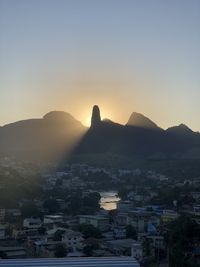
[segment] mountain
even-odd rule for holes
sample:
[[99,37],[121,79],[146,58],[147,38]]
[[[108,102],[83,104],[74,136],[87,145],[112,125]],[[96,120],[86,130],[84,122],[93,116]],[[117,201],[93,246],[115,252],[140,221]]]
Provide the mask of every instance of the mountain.
[[91,128],[84,127],[81,123],[68,113],[60,111],[54,111],[47,113],[42,119],[30,119],[13,123],[0,127],[0,155],[14,156],[21,159],[33,159],[46,161],[51,160],[57,160],[68,157],[83,159],[89,158],[93,160],[97,158],[102,157],[104,161],[108,162],[110,157],[134,161],[136,159],[165,159],[200,158],[200,134],[193,131],[183,124],[164,130],[160,128],[153,122],[143,115],[135,112],[132,114],[126,125],[119,124],[107,119],[102,121],[99,107],[97,105],[93,107],[91,119]]
[[68,113],[60,111],[53,111],[46,114],[43,118],[39,119],[32,119],[20,121],[6,125],[0,128],[0,155],[8,155],[14,156],[18,158],[36,159],[43,160],[50,160],[55,158],[61,156],[62,153],[66,153],[71,150],[74,144],[78,141],[80,137],[88,128],[85,127]]
[[133,112],[130,117],[127,123],[127,126],[132,126],[144,128],[157,129],[159,128],[154,122],[145,116],[139,113],[135,112]]
[[184,124],[179,124],[181,125],[171,127],[166,130],[167,131],[171,133],[185,135],[190,135],[195,133],[188,127],[188,126]]
[[99,108],[96,104],[93,108],[92,112],[91,123],[91,127],[96,127],[101,121],[100,109]]
[[[108,120],[102,120],[98,118],[98,123],[92,125],[92,126],[86,133],[77,147],[74,154],[83,156],[90,155],[102,155],[105,159],[107,155],[117,155],[125,157],[129,159],[140,158],[149,158],[174,159],[186,157],[193,157],[194,155],[193,151],[195,148],[195,157],[200,157],[200,135],[190,131],[191,135],[190,136],[182,134],[183,130],[174,132],[172,129],[164,130],[160,128],[152,121],[143,115],[134,112],[125,126]],[[181,128],[184,128],[182,125]],[[186,129],[183,131],[186,132]],[[99,110],[98,114],[100,114]]]

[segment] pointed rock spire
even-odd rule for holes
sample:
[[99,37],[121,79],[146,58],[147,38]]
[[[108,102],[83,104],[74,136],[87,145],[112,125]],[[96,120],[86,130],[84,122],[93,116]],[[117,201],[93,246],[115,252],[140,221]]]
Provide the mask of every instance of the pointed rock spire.
[[91,127],[94,127],[98,125],[101,121],[100,110],[98,106],[96,105],[94,105],[93,108],[91,120]]

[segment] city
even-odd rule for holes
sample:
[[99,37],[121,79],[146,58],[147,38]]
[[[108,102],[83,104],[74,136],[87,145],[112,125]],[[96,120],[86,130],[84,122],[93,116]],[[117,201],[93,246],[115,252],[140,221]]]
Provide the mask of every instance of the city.
[[[53,166],[43,167],[25,162],[19,162],[3,157],[0,162],[0,173],[1,177],[0,194],[1,205],[0,214],[0,254],[3,259],[24,258],[81,257],[102,257],[131,256],[139,261],[142,266],[164,266],[169,261],[174,262],[184,260],[196,265],[199,261],[200,251],[199,237],[200,233],[199,223],[200,217],[200,177],[183,179],[176,179],[151,171],[145,171],[138,169],[109,169],[81,164],[68,164],[61,170],[57,171],[57,167]],[[178,234],[183,240],[183,244],[174,240]],[[177,253],[180,249],[181,254]]]
[[200,70],[200,0],[194,0],[63,0],[0,0],[0,267],[200,267]]

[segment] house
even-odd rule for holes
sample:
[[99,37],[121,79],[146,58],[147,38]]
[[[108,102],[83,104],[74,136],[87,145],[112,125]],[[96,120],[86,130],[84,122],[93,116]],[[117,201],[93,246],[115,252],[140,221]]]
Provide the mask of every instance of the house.
[[131,255],[131,250],[133,243],[137,242],[133,239],[117,239],[119,240],[115,240],[107,241],[106,243],[110,252],[111,252],[115,255],[121,256],[124,255]]
[[23,228],[25,229],[13,229],[12,236],[15,239],[26,239],[31,236],[35,236],[38,235],[38,228],[25,228],[27,229]]
[[8,216],[17,217],[21,217],[21,213],[20,209],[6,209],[6,213]]
[[2,208],[0,210],[0,222],[4,222],[5,218],[6,210]]
[[25,219],[24,219],[23,223],[23,227],[25,228],[36,229],[41,227],[42,223],[43,222],[39,219],[41,218],[27,218]]
[[86,257],[83,257],[79,258],[64,258],[56,259],[50,258],[52,259],[42,258],[32,259],[30,265],[30,260],[28,259],[14,260],[11,261],[7,260],[1,260],[1,264],[6,267],[19,267],[23,266],[30,267],[37,267],[41,266],[45,267],[54,266],[61,266],[70,267],[74,266],[79,267],[97,267],[95,266],[102,267],[111,267],[115,266],[122,267],[140,267],[140,265],[137,260],[131,257],[94,257],[90,258]]
[[146,231],[147,227],[147,224],[150,217],[150,214],[147,212],[140,210],[135,210],[128,213],[127,221],[129,225],[130,223],[135,228],[137,232],[141,233]]
[[[20,246],[14,246],[6,247],[8,246],[3,246],[1,247],[0,248],[0,253],[4,254],[7,259],[26,258],[24,257],[26,257],[26,249],[24,247]],[[12,265],[7,265],[10,266]]]
[[191,192],[191,196],[197,201],[200,200],[200,192],[198,191],[196,192]]
[[121,200],[117,202],[117,210],[120,212],[125,212],[131,210],[133,206],[131,201],[123,201]]
[[106,231],[109,230],[109,221],[108,217],[101,216],[89,215],[80,215],[79,218],[79,223],[82,224],[90,224],[97,228],[98,228],[102,231]]
[[46,244],[48,241],[49,240],[54,238],[56,234],[59,234],[60,238],[60,242],[66,245],[66,247],[71,249],[73,251],[79,250],[83,248],[83,244],[82,243],[84,239],[83,238],[81,233],[77,231],[73,231],[73,230],[60,227],[55,227],[52,229],[47,231],[47,235],[48,235],[46,239]]
[[45,215],[44,218],[43,223],[45,224],[49,224],[62,223],[63,221],[63,216],[61,215]]
[[73,231],[73,230],[68,229],[63,233],[62,238],[62,242],[66,244],[66,247],[70,248],[74,251],[79,250],[83,248],[83,240],[84,240],[81,233],[77,231]]
[[196,205],[194,207],[193,205],[193,210],[191,213],[191,211],[189,212],[195,216],[199,217],[200,215],[200,205]]
[[172,210],[163,210],[162,214],[161,215],[161,220],[164,222],[169,222],[178,218],[179,216],[179,215],[176,211]]
[[162,249],[164,248],[164,237],[159,235],[148,235],[150,236],[146,236],[146,239],[150,241],[150,245],[151,244],[153,248],[157,248]]
[[134,242],[133,244],[132,242],[131,252],[131,256],[135,258],[139,261],[141,261],[143,258],[143,248],[141,243],[139,242]]
[[0,225],[0,240],[5,239],[5,230],[6,226],[4,225]]
[[144,196],[141,194],[135,194],[134,197],[134,199],[136,202],[140,202],[144,200]]
[[115,239],[121,239],[126,238],[126,228],[124,227],[117,227],[113,229]]

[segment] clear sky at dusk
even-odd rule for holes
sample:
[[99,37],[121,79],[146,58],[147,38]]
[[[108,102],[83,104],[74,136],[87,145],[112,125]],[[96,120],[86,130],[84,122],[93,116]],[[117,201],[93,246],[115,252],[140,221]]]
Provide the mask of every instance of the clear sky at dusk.
[[93,104],[98,104],[102,111],[102,116],[125,124],[132,111],[140,112],[149,117],[162,127],[166,128],[173,125],[184,123],[195,130],[200,131],[200,11],[200,1],[194,0],[79,0],[0,0],[0,125],[26,118],[42,117],[47,112],[53,110],[65,110],[86,124]]

